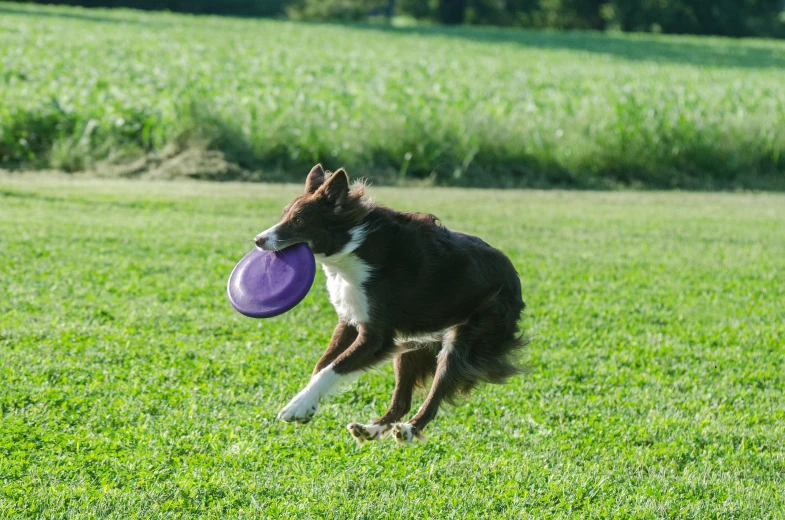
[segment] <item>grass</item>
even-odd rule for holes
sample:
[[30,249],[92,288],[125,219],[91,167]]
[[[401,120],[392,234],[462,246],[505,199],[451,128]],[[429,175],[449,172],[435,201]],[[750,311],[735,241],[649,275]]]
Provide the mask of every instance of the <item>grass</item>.
[[227,276],[256,233],[276,220],[283,204],[300,190],[300,186],[137,182],[24,175],[0,179],[0,518],[571,518],[782,518],[785,514],[785,283],[785,197],[762,194],[609,193],[372,189],[378,201],[400,208],[434,212],[450,227],[478,234],[510,255],[521,274],[528,310],[523,324],[535,339],[524,356],[529,372],[505,386],[482,386],[462,406],[445,409],[431,426],[426,444],[400,448],[391,440],[357,446],[344,428],[350,421],[374,419],[386,407],[393,384],[389,365],[365,376],[347,392],[329,401],[307,427],[277,422],[275,413],[300,389],[329,338],[335,317],[326,295],[322,272],[304,302],[283,316],[267,321],[244,318],[231,309],[224,294]]
[[25,5],[0,3],[0,157],[7,168],[57,168],[69,171],[96,168],[96,162],[121,163],[145,153],[166,155],[197,146],[221,151],[236,168],[199,171],[198,176],[214,178],[280,179],[320,161],[332,168],[342,165],[378,181],[396,182],[402,178],[424,178],[434,183],[471,186],[555,186],[601,188],[624,186],[701,189],[785,189],[785,42],[643,35],[613,35],[471,28],[352,26]]

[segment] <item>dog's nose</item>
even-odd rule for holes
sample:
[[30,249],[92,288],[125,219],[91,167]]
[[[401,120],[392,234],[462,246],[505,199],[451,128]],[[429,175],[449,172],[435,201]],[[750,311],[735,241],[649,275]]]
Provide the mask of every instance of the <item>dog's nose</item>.
[[264,246],[267,238],[265,234],[259,234],[261,235],[257,235],[254,239],[254,242],[257,247],[264,250]]

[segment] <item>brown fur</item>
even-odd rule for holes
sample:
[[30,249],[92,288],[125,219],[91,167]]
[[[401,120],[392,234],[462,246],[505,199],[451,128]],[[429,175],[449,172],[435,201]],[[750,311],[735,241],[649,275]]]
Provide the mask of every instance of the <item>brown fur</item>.
[[[424,404],[408,422],[416,436],[435,417],[440,404],[468,391],[481,381],[500,383],[519,371],[511,355],[527,342],[518,330],[518,321],[524,307],[518,275],[508,257],[477,237],[449,230],[432,214],[400,212],[364,200],[362,186],[352,188],[343,168],[328,176],[318,164],[308,175],[304,193],[285,208],[282,220],[275,228],[277,247],[306,241],[313,251],[328,258],[342,251],[352,238],[351,230],[361,225],[367,233],[359,247],[351,253],[369,269],[371,275],[361,288],[369,304],[370,319],[359,323],[341,315],[328,347],[314,369],[314,375],[331,364],[336,373],[345,374],[369,369],[383,361],[394,358],[396,385],[390,408],[373,424],[390,425],[402,419],[410,410],[413,388],[433,376],[433,383]],[[266,235],[256,237],[260,247],[268,247]],[[429,335],[435,339],[405,340],[419,335]]]

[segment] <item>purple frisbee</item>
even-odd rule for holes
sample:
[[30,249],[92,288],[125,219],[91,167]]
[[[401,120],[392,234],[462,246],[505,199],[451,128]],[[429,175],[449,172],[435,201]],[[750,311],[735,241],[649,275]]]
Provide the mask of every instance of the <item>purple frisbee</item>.
[[315,259],[309,247],[304,242],[276,252],[253,249],[234,268],[229,278],[227,292],[231,304],[241,314],[255,318],[269,318],[285,313],[301,302],[312,286],[315,275]]

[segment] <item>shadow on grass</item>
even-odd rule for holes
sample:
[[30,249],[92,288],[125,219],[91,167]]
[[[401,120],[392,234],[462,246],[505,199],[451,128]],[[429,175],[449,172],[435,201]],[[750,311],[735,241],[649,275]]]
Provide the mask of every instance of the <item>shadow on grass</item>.
[[[141,176],[188,177],[210,180],[296,181],[318,161],[330,169],[346,166],[354,178],[363,176],[382,184],[413,182],[451,186],[500,188],[525,187],[575,189],[612,189],[626,187],[648,189],[725,190],[744,189],[785,191],[785,141],[782,137],[764,144],[742,133],[692,126],[671,135],[639,132],[627,140],[609,140],[594,152],[568,159],[558,155],[558,149],[534,151],[524,136],[511,141],[495,137],[504,135],[504,128],[488,127],[482,138],[468,149],[458,129],[447,130],[436,135],[402,129],[381,143],[358,143],[351,153],[336,153],[333,141],[315,140],[304,145],[283,132],[249,135],[236,121],[216,113],[203,100],[183,100],[178,112],[179,134],[166,137],[154,144],[143,135],[150,115],[144,112],[125,114],[130,127],[139,128],[136,133],[121,132],[114,126],[92,133],[92,139],[82,146],[86,122],[50,103],[42,110],[16,114],[12,124],[4,128],[4,139],[0,141],[0,166],[10,169],[58,168],[73,171],[101,168],[101,174],[131,177]],[[406,150],[421,150],[403,163]]]
[[785,47],[773,48],[774,44],[766,42],[761,46],[740,45],[737,40],[682,38],[666,39],[655,35],[641,34],[620,35],[585,31],[557,31],[478,27],[459,27],[425,26],[398,27],[380,24],[345,24],[356,29],[403,35],[411,35],[461,39],[485,43],[518,45],[523,47],[540,49],[581,51],[629,60],[725,68],[785,68]]
[[[201,107],[190,112],[192,129],[181,137],[179,147],[185,150],[198,146],[221,152],[228,162],[240,166],[241,175],[231,170],[202,175],[198,178],[218,181],[235,180],[278,182],[299,182],[315,162],[321,162],[327,169],[347,168],[353,178],[365,177],[377,184],[397,184],[413,182],[418,184],[479,188],[515,188],[609,190],[621,188],[710,191],[748,190],[785,191],[785,148],[778,154],[768,155],[762,150],[754,150],[742,142],[708,147],[707,140],[698,135],[681,143],[679,156],[673,156],[670,148],[662,147],[652,149],[643,142],[638,149],[623,150],[611,145],[600,155],[593,155],[568,166],[555,159],[499,147],[491,140],[479,146],[471,164],[463,165],[463,152],[441,154],[437,159],[412,164],[402,172],[399,154],[387,148],[368,149],[359,155],[348,157],[334,156],[329,145],[306,156],[287,146],[286,142],[254,143],[230,122]],[[457,137],[443,136],[447,141],[458,142]]]
[[[686,150],[681,162],[685,165],[682,169],[673,164],[664,164],[655,169],[646,164],[627,157],[615,157],[595,158],[590,162],[581,163],[570,169],[558,162],[525,155],[505,158],[496,162],[483,161],[456,177],[449,163],[444,163],[427,173],[414,171],[411,177],[428,179],[435,185],[476,188],[521,188],[587,190],[605,190],[628,189],[656,190],[719,191],[754,190],[778,192],[785,192],[785,172],[770,171],[760,172],[747,172],[709,171],[698,168],[694,165],[708,160],[721,161],[734,152],[719,151],[708,159],[704,154],[698,158],[691,157],[691,150]],[[364,173],[360,164],[357,169],[351,169],[373,179],[373,172]]]
[[[445,186],[481,188],[530,188],[549,189],[610,190],[619,188],[712,191],[747,190],[785,191],[785,147],[779,154],[769,154],[763,150],[751,149],[747,143],[726,143],[722,146],[707,146],[700,135],[681,143],[679,155],[673,156],[670,148],[662,147],[649,148],[642,142],[639,148],[621,149],[611,144],[601,154],[589,156],[568,165],[555,158],[536,155],[525,151],[527,143],[521,143],[520,151],[506,147],[499,148],[493,140],[480,144],[470,166],[463,163],[464,151],[443,153],[435,159],[412,164],[402,172],[400,156],[390,149],[370,149],[351,157],[334,156],[331,147],[313,151],[313,157],[297,154],[284,143],[266,143],[264,148],[257,147],[229,123],[213,116],[199,124],[208,122],[209,147],[224,153],[227,159],[240,165],[248,174],[243,178],[256,181],[298,181],[317,161],[332,170],[345,166],[354,178],[365,177],[379,184],[397,184],[411,182]],[[448,142],[460,142],[457,137],[444,136]],[[216,176],[212,180],[231,180]],[[412,142],[408,149],[416,149]]]
[[[314,163],[321,162],[330,170],[345,166],[354,178],[365,177],[377,184],[415,184],[484,188],[519,188],[608,190],[621,188],[712,191],[743,190],[785,191],[785,143],[771,143],[767,149],[742,140],[714,141],[715,136],[695,127],[686,132],[691,138],[679,139],[679,155],[673,155],[671,146],[650,146],[651,138],[621,145],[610,142],[599,152],[565,163],[557,157],[528,153],[526,141],[515,145],[490,138],[477,144],[472,162],[465,164],[466,149],[460,147],[460,135],[442,134],[433,142],[422,142],[427,136],[406,133],[390,136],[397,146],[369,145],[350,155],[334,154],[331,142],[317,142],[306,152],[286,138],[252,138],[233,121],[219,116],[200,103],[187,103],[181,111],[182,130],[178,136],[160,147],[146,148],[140,136],[106,134],[96,141],[96,148],[75,148],[76,162],[105,176],[167,178],[185,177],[216,181],[237,180],[275,182],[300,181]],[[50,152],[65,137],[81,134],[81,123],[60,118],[58,113],[17,118],[18,125],[10,129],[21,135],[37,135],[33,147],[19,151],[0,140],[0,166],[14,170],[57,167]],[[413,159],[403,168],[400,150],[416,149],[418,144],[442,152]],[[132,148],[136,152],[112,160],[105,143]]]

